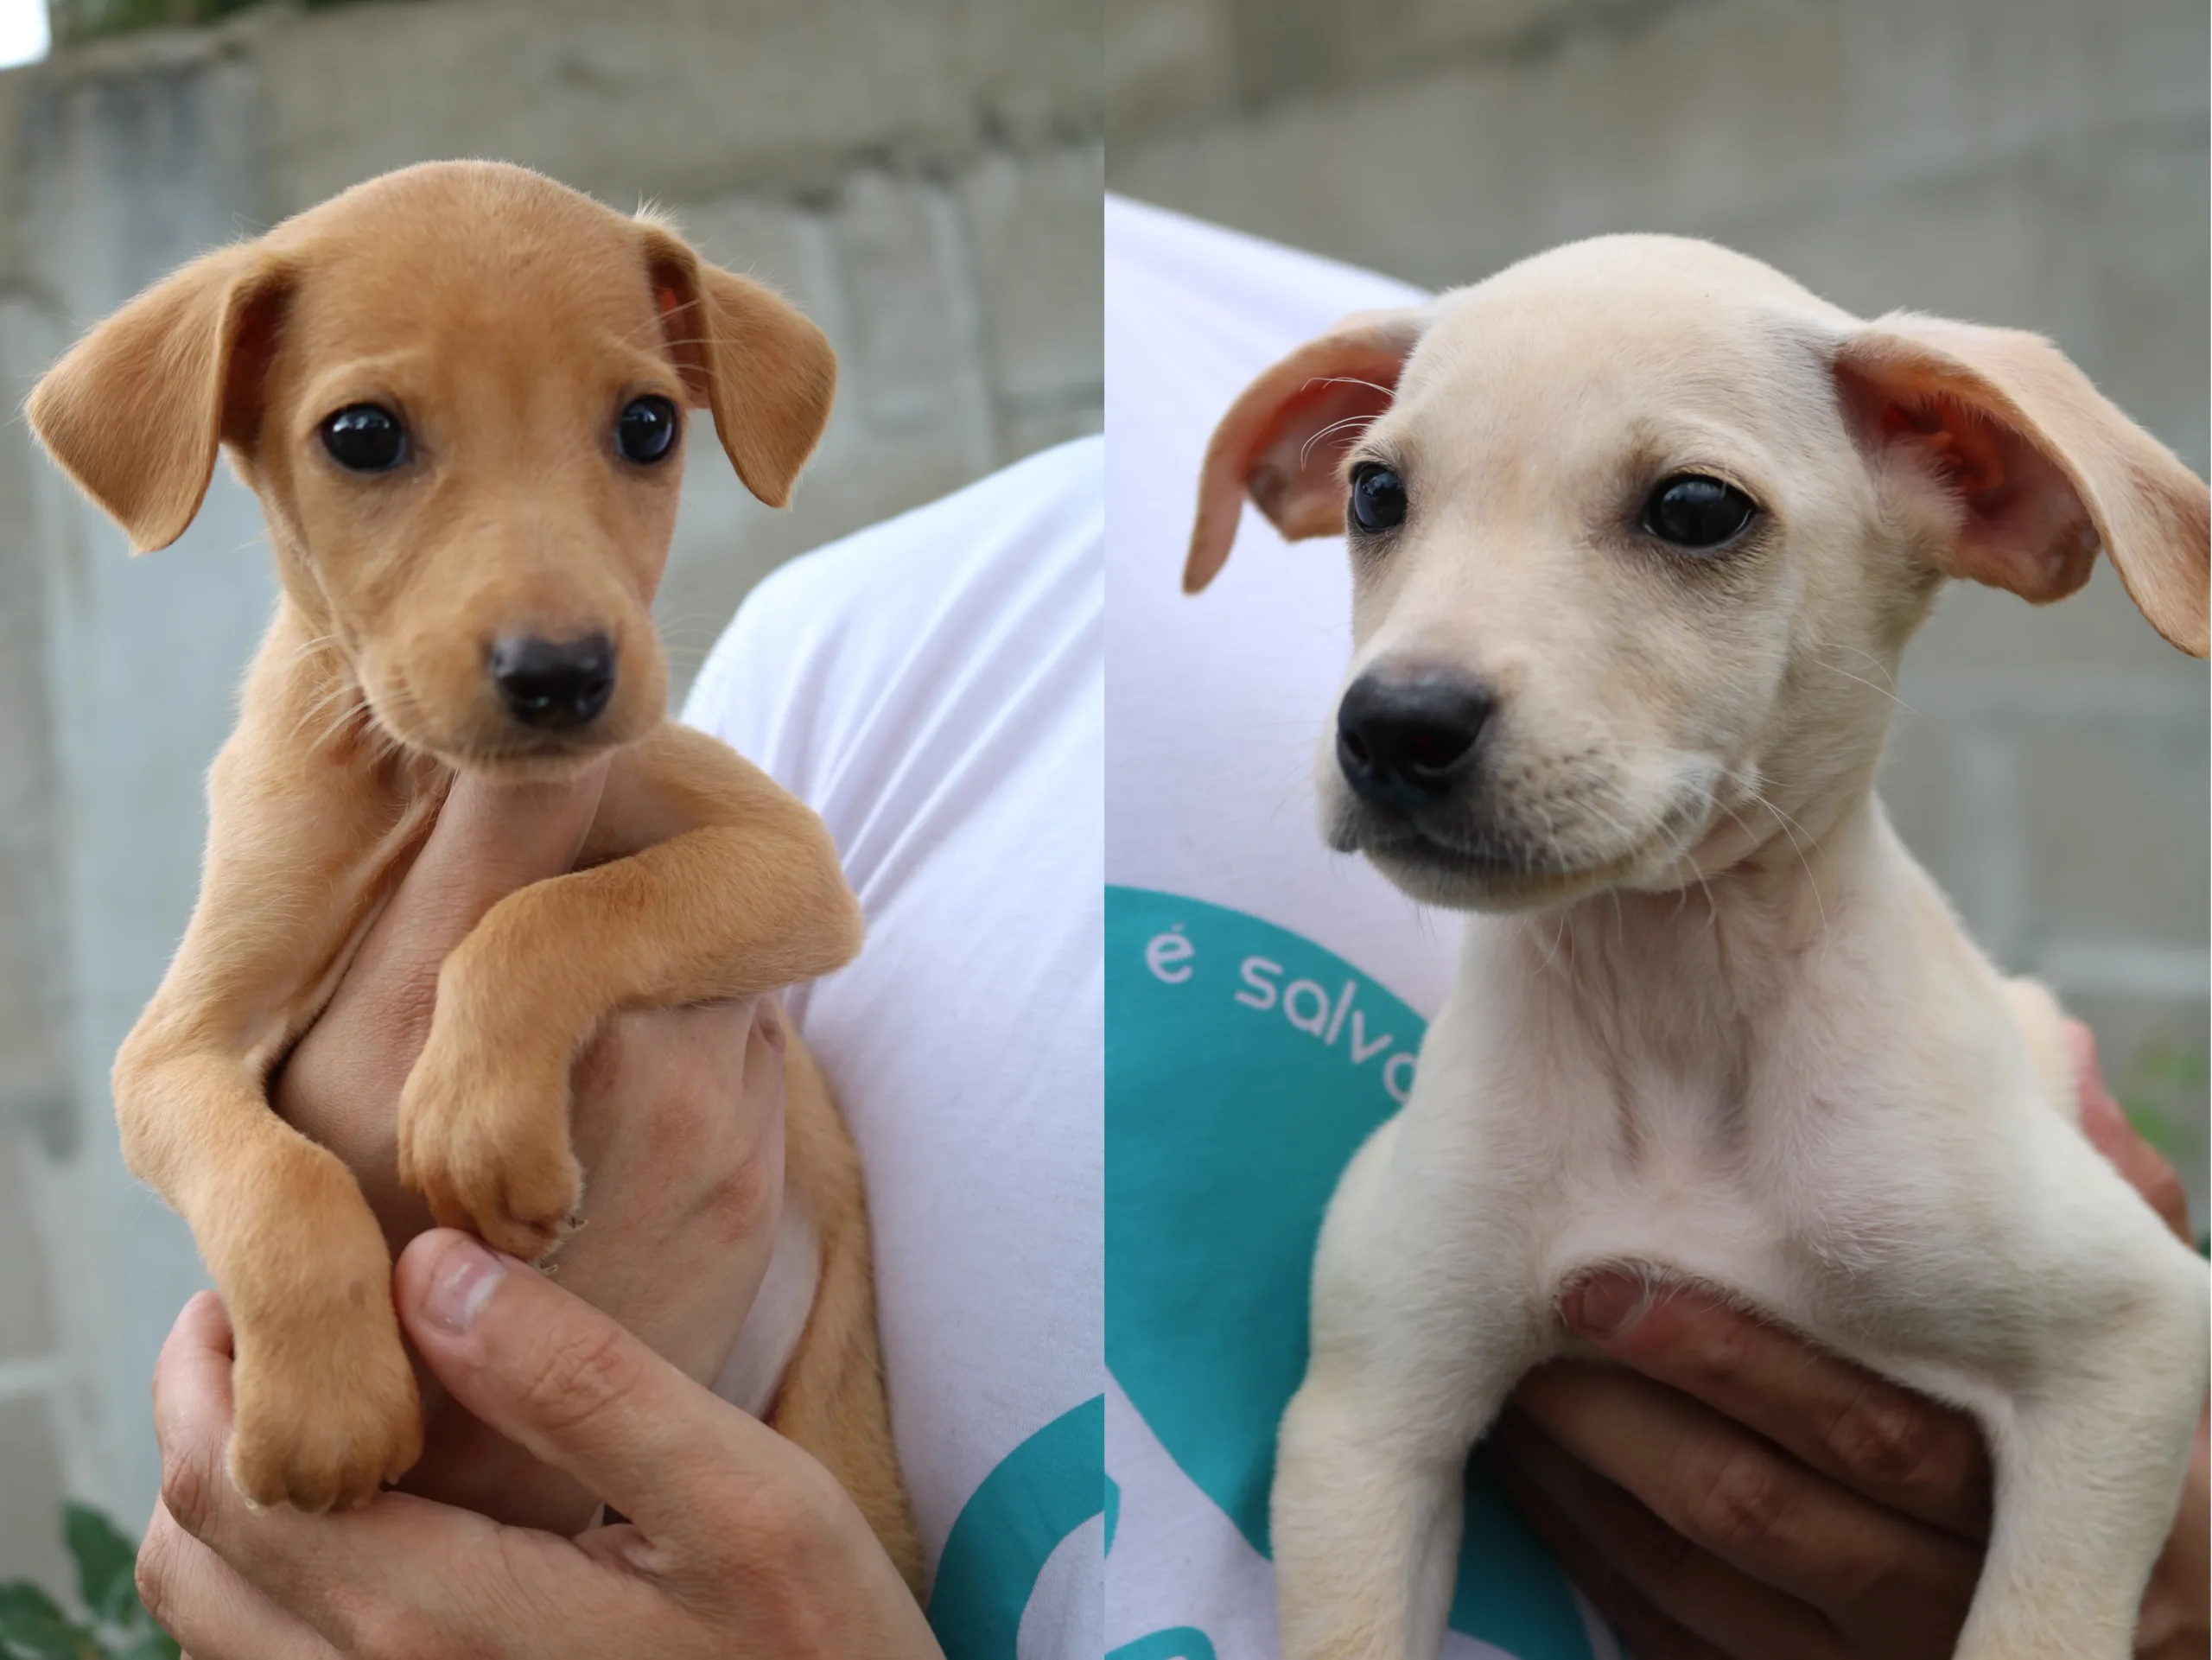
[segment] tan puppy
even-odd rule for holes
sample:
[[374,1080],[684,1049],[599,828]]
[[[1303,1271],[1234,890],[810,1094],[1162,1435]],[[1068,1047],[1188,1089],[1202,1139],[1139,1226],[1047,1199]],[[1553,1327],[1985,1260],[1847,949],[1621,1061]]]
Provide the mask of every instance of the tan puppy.
[[[1408,1104],[1359,1152],[1332,1198],[1314,1268],[1312,1362],[1281,1426],[1271,1514],[1283,1648],[1290,1660],[1433,1660],[1453,1590],[1464,1461],[1522,1374],[1569,1346],[1556,1304],[1592,1271],[1618,1267],[1718,1287],[1846,1357],[1976,1416],[1995,1460],[1994,1530],[1960,1655],[1968,1660],[2125,1660],[2148,1571],[2170,1530],[2207,1383],[2207,1269],[2081,1136],[2057,1009],[2046,992],[1998,974],[1892,831],[1873,793],[1900,654],[1947,578],[1969,578],[2049,602],[2081,588],[2101,548],[2158,632],[2198,657],[2207,650],[2207,487],[2036,336],[1906,315],[1860,321],[1755,262],[1700,242],[1615,236],[1557,249],[1417,309],[1354,318],[1262,375],[1223,418],[1207,456],[1185,586],[1202,588],[1227,557],[1247,491],[1286,536],[1349,533],[1356,649],[1317,774],[1324,833],[1421,900],[1471,911],[1456,986],[1428,1032]],[[1720,1483],[1705,1542],[1721,1549],[1759,1494]],[[1882,1426],[1843,1415],[1834,1443],[1878,1460]]]
[[[817,817],[721,743],[665,720],[665,668],[649,613],[677,516],[685,407],[709,408],[730,461],[760,499],[780,506],[828,417],[836,362],[821,332],[768,289],[709,265],[650,214],[628,219],[523,169],[448,162],[392,174],[181,270],[90,332],[36,387],[28,413],[41,442],[143,552],[174,542],[195,516],[220,445],[264,506],[283,595],[211,780],[211,836],[199,906],[166,980],[118,1057],[113,1084],[126,1158],[188,1221],[238,1333],[232,1478],[251,1499],[314,1510],[362,1503],[416,1461],[423,1432],[415,1382],[392,1311],[386,1242],[347,1169],[269,1110],[266,1080],[324,1003],[433,823],[457,769],[510,779],[557,778],[613,749],[603,805],[574,874],[530,886],[496,906],[443,964],[429,1040],[400,1101],[399,1170],[442,1222],[530,1259],[560,1240],[581,1194],[566,1120],[569,1064],[612,1011],[747,995],[808,980],[847,963],[861,944],[861,916]],[[920,1564],[888,1431],[857,1160],[817,1069],[795,1041],[787,1053],[786,1190],[818,1237],[818,1284],[772,1419],[850,1490],[912,1585]]]

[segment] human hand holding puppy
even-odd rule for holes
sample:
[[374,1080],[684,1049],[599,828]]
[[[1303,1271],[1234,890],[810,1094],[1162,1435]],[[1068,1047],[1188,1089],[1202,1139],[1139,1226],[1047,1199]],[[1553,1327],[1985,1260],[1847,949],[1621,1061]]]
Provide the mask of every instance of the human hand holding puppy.
[[[1620,1364],[1554,1362],[1525,1379],[1485,1451],[1491,1466],[1536,1531],[1642,1660],[1752,1660],[1774,1654],[1904,1660],[1950,1656],[1973,1599],[1990,1529],[1990,1459],[1972,1417],[1896,1386],[1702,1292],[1678,1287],[1652,1295],[1627,1276],[1606,1275],[1577,1288],[1562,1310],[1575,1330]],[[2178,1519],[2148,1587],[2136,1644],[2143,1660],[2190,1660],[2212,1643],[2207,1541],[2212,1483],[2206,1423],[2200,1423]],[[2071,1023],[2084,1132],[2181,1237],[2189,1238],[2187,1201],[2173,1169],[2133,1132],[2101,1080],[2088,1028]]]
[[223,1447],[231,1422],[232,1332],[218,1301],[203,1293],[181,1315],[156,1370],[155,1407],[163,1458],[163,1493],[139,1557],[138,1584],[149,1608],[197,1660],[423,1660],[461,1654],[479,1660],[640,1655],[926,1657],[939,1652],[916,1604],[854,1504],[816,1461],[763,1425],[695,1384],[617,1324],[537,1274],[457,1232],[440,1230],[417,1238],[402,1255],[396,1275],[398,1310],[408,1337],[454,1397],[479,1421],[615,1504],[631,1521],[567,1540],[392,1491],[359,1510],[317,1515],[251,1508],[224,1474]]
[[[696,1383],[710,1383],[728,1358],[766,1268],[783,1193],[783,1042],[772,1001],[747,999],[616,1015],[578,1061],[571,1086],[574,1145],[587,1173],[586,1228],[563,1245],[556,1260],[561,1285],[618,1320]],[[434,1224],[427,1205],[398,1180],[396,1154],[399,1094],[428,1034],[441,963],[493,904],[524,885],[568,872],[598,810],[607,768],[601,765],[570,783],[503,786],[458,779],[435,829],[324,1012],[288,1061],[273,1091],[276,1107],[295,1127],[337,1152],[362,1186],[394,1251]],[[425,1456],[402,1484],[406,1490],[516,1523],[573,1535],[591,1520],[598,1498],[484,1426],[429,1390]]]
[[[363,1511],[320,1517],[247,1508],[221,1471],[232,1419],[230,1323],[213,1296],[188,1304],[166,1345],[155,1383],[165,1483],[138,1564],[147,1606],[201,1660],[279,1660],[342,1655],[821,1654],[936,1652],[912,1597],[858,1511],[817,1462],[698,1385],[722,1366],[766,1268],[783,1191],[783,1041],[773,1002],[762,998],[617,1015],[578,1063],[572,1091],[574,1146],[587,1173],[584,1227],[556,1255],[558,1285],[453,1231],[433,1232],[427,1207],[397,1180],[398,1092],[425,1039],[442,957],[506,893],[568,870],[598,808],[604,767],[560,785],[507,786],[459,779],[432,833],[320,1020],[289,1059],[273,1094],[280,1112],[346,1161],[400,1256],[396,1287],[404,1329],[434,1376],[426,1453],[403,1485]],[[603,1495],[632,1521],[564,1542],[586,1524]]]

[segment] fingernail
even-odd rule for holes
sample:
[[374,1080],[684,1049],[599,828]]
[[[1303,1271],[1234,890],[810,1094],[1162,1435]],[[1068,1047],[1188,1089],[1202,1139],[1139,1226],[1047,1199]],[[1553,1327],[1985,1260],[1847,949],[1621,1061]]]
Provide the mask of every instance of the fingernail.
[[434,1326],[450,1334],[460,1335],[467,1332],[505,1272],[502,1260],[474,1239],[464,1239],[448,1248],[424,1301],[424,1315]]
[[1637,1321],[1649,1305],[1643,1285],[1627,1275],[1607,1273],[1595,1275],[1572,1289],[1562,1301],[1561,1312],[1570,1326],[1581,1334],[1597,1339],[1617,1336]]

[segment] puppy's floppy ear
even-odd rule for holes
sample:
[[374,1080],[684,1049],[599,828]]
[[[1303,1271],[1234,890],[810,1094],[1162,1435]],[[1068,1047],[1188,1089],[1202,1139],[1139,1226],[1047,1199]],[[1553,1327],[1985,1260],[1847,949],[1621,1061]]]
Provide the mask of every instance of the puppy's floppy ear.
[[670,342],[696,407],[709,408],[724,448],[741,480],[757,498],[774,508],[787,506],[792,484],[819,439],[829,417],[836,380],[836,358],[822,330],[771,289],[707,264],[665,226],[644,221],[649,270]]
[[2129,419],[2050,343],[2034,334],[1895,313],[1844,340],[1836,360],[1847,412],[1872,453],[1897,444],[1920,450],[1961,509],[1957,537],[1941,556],[1946,573],[2008,589],[2039,604],[2068,596],[2087,582],[2101,545],[2139,610],[2166,640],[2199,658],[2208,655],[2208,576],[2212,574],[2212,493],[2164,445]]
[[187,530],[206,494],[220,441],[251,444],[260,421],[262,379],[274,344],[276,307],[286,277],[277,259],[254,244],[219,249],[183,266],[92,329],[40,380],[25,409],[34,434],[73,482],[127,532],[134,554],[165,548]]
[[1236,533],[1243,500],[1247,493],[1281,534],[1290,540],[1334,533],[1344,529],[1344,499],[1338,470],[1340,458],[1367,423],[1389,406],[1405,361],[1432,320],[1427,307],[1355,314],[1268,369],[1241,394],[1215,429],[1202,466],[1196,518],[1184,573],[1184,591],[1195,594],[1207,586],[1225,563]]

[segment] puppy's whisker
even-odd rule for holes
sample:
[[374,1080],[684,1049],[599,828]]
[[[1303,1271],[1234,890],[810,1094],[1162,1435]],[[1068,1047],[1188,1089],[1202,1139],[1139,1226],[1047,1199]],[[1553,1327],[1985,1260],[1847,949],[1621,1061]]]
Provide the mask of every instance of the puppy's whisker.
[[1843,669],[1838,665],[1823,658],[1815,658],[1820,666],[1845,678],[1867,687],[1888,698],[1901,710],[1917,717],[1920,712],[1904,701],[1896,691]]
[[[1803,828],[1794,818],[1774,804],[1756,786],[1745,785],[1751,801],[1769,813],[1778,822],[1801,862],[1820,918],[1824,944],[1829,934],[1828,923],[1815,875],[1804,845],[1799,842],[1796,832]],[[1808,840],[1815,840],[1807,831]]]
[[1372,424],[1376,417],[1364,415],[1347,417],[1319,429],[1311,435],[1301,446],[1299,453],[1301,467],[1305,464],[1313,447],[1324,439],[1337,432],[1349,429],[1363,429]]
[[308,745],[310,753],[319,750],[344,727],[362,705],[359,687],[349,679],[340,679],[302,710],[294,726],[294,737],[302,739],[327,713],[333,717]]
[[286,660],[290,665],[300,664],[316,655],[327,652],[335,654],[335,649],[340,643],[336,634],[326,634],[304,640]]
[[1307,389],[1318,385],[1338,385],[1360,386],[1376,391],[1387,398],[1395,398],[1395,389],[1358,378],[1347,376],[1313,377],[1306,383]]
[[1845,642],[1836,642],[1834,648],[1850,652],[1865,658],[1878,670],[1894,690],[1897,684],[1892,665],[1876,652],[1866,647]]
[[657,309],[652,317],[623,332],[618,338],[625,345],[634,343],[639,336],[667,327],[670,319],[700,307],[704,303],[704,296],[696,296],[664,310]]

